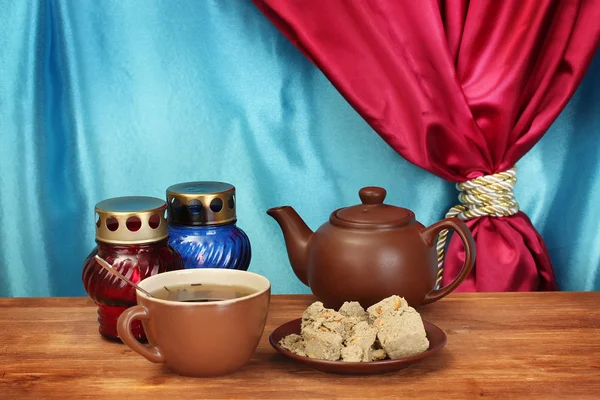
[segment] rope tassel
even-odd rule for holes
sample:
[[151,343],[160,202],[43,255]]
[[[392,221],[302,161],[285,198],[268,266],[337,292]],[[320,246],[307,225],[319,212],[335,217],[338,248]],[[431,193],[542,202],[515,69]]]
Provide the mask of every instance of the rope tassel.
[[[517,168],[516,166],[506,171],[491,175],[481,176],[465,182],[457,183],[456,187],[460,192],[458,197],[461,204],[451,208],[446,215],[446,218],[456,217],[464,221],[483,216],[492,216],[497,217],[510,216],[516,214],[519,210],[519,206],[515,199],[513,190],[517,180],[516,176]],[[438,266],[438,272],[436,286],[439,287],[442,279],[445,250],[448,238],[449,230],[443,230],[440,234],[436,245]]]

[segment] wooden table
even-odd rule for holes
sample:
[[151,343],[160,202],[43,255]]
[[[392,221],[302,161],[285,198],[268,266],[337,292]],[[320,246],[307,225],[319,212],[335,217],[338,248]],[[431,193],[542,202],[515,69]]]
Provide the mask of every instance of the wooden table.
[[305,368],[278,354],[268,345],[268,334],[278,325],[297,317],[312,300],[310,296],[273,296],[268,322],[259,348],[249,364],[234,374],[220,378],[198,379],[176,376],[160,364],[152,364],[123,345],[102,340],[97,332],[96,307],[87,298],[0,299],[0,399],[103,398],[149,399],[214,398],[386,398],[466,399],[486,397],[495,398],[545,398],[600,399],[600,293],[561,293],[499,294],[455,294],[421,310],[424,317],[444,329],[448,336],[448,343],[441,353],[401,371],[384,375],[361,377],[331,375]]

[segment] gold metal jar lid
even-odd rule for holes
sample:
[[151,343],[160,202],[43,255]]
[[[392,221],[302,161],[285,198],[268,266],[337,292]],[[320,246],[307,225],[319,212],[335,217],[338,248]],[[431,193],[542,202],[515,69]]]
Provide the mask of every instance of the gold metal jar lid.
[[165,215],[167,204],[163,200],[153,197],[131,196],[129,197],[119,197],[103,200],[96,205],[95,210],[97,215],[96,230],[96,240],[111,244],[142,244],[160,241],[168,237],[168,226]]
[[235,187],[230,184],[222,182],[202,181],[197,182],[192,182],[182,183],[171,186],[167,189],[168,217],[169,223],[177,225],[201,226],[214,225],[222,225],[232,223],[236,221],[236,208]]

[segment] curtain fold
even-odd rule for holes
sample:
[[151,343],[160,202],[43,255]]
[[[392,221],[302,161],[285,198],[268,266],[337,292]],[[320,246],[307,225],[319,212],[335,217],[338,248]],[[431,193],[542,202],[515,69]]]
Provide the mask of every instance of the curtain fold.
[[[382,0],[363,2],[306,0],[302,2],[282,2],[275,0],[252,0],[265,16],[320,69],[347,100],[386,142],[407,160],[449,181],[460,182],[507,171],[540,140],[577,88],[597,48],[600,37],[600,2],[589,0],[524,2],[519,0],[443,1],[393,2]],[[521,212],[511,212],[509,216],[497,217],[481,216],[468,221],[477,244],[477,261],[473,274],[458,290],[498,291],[517,290],[555,290],[556,282],[546,246],[526,215]],[[457,240],[452,237],[444,263],[444,283],[450,281],[458,272],[464,256]]]

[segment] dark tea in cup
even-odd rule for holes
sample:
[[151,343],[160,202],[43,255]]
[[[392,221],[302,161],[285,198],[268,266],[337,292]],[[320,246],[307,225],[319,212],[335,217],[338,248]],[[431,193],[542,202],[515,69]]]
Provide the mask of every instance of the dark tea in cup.
[[192,302],[209,302],[230,300],[248,296],[256,292],[254,288],[238,285],[230,285],[193,283],[191,284],[185,284],[166,286],[151,292],[153,296],[159,299],[171,301]]

